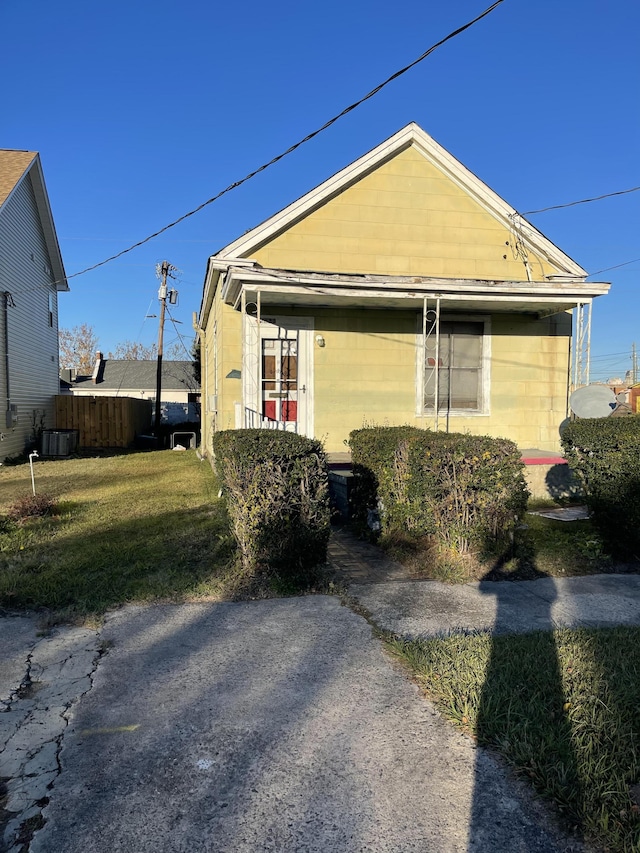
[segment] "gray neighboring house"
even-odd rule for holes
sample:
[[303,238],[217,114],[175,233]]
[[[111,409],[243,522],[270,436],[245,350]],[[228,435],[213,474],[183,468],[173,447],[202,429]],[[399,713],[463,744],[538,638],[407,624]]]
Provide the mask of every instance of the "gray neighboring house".
[[[78,375],[74,371],[66,370],[61,371],[60,393],[78,396],[99,396],[132,397],[139,399],[149,399],[155,403],[157,370],[157,360],[136,360],[104,359],[102,352],[97,352],[94,370],[92,376]],[[184,360],[168,361],[162,363],[161,417],[164,423],[200,422],[200,386],[193,374],[193,362]]]
[[0,459],[21,454],[42,428],[54,426],[55,396],[59,393],[58,328],[58,292],[69,291],[38,152],[0,149],[0,394],[2,398],[0,417]]

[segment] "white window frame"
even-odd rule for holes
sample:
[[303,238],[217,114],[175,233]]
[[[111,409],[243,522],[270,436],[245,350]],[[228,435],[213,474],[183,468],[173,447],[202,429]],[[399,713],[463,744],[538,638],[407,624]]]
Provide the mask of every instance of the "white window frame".
[[[490,415],[491,367],[492,338],[491,333],[491,316],[476,314],[459,314],[450,312],[440,314],[440,323],[449,322],[471,322],[483,324],[481,367],[482,371],[481,382],[481,407],[477,409],[444,408],[440,407],[438,414],[457,417],[485,417]],[[434,409],[424,407],[424,386],[426,349],[424,345],[422,329],[422,315],[418,315],[418,331],[416,335],[416,416],[421,417],[428,415],[435,417]]]

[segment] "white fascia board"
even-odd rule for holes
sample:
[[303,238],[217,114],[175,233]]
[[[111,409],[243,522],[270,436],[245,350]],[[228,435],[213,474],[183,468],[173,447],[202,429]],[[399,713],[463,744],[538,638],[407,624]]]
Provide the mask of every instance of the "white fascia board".
[[346,188],[349,184],[359,179],[389,158],[410,145],[412,140],[412,129],[419,126],[411,123],[384,142],[332,176],[322,183],[271,217],[216,253],[216,257],[225,258],[246,254],[312,211]]
[[549,261],[577,278],[587,277],[588,273],[539,231],[485,183],[420,128],[416,126],[416,147],[432,164],[451,179],[464,191],[468,192],[483,208],[511,230],[517,227],[528,248],[540,254]]
[[294,288],[307,287],[340,287],[355,291],[380,290],[389,293],[395,292],[460,293],[476,292],[480,294],[502,293],[520,295],[530,295],[536,298],[541,295],[552,295],[565,296],[570,293],[590,298],[608,293],[611,284],[604,282],[588,282],[571,280],[511,281],[475,279],[455,279],[438,277],[366,275],[328,274],[303,271],[274,270],[246,264],[241,268],[229,265],[226,286],[227,291],[235,282],[256,286],[264,285],[268,290],[272,285],[285,284]]
[[511,206],[416,124],[412,122],[385,141],[288,206],[219,251],[215,257],[228,259],[234,256],[246,255],[333,197],[395,155],[413,145],[433,165],[471,196],[489,213],[507,228],[513,230],[515,221],[521,237],[530,249],[573,277],[584,278],[589,274],[526,220]]
[[295,275],[282,271],[273,271],[257,268],[236,269],[231,267],[226,275],[222,295],[226,304],[237,307],[242,290],[254,292],[262,289],[265,295],[294,296],[303,302],[306,297],[311,304],[323,297],[331,299],[398,300],[407,301],[439,296],[448,300],[478,303],[516,303],[524,305],[529,302],[533,305],[562,305],[570,307],[607,293],[610,285],[606,283],[537,281],[533,282],[514,282],[411,277],[390,279],[383,276],[373,277],[326,276],[301,272]]
[[203,295],[200,310],[198,316],[198,328],[204,329],[208,321],[208,317],[221,276],[224,281],[224,276],[231,265],[241,268],[253,266],[256,262],[250,259],[241,259],[235,258],[226,260],[222,260],[215,256],[210,256],[208,260],[203,287]]
[[202,300],[197,320],[198,328],[205,329],[208,321],[209,314],[217,286],[220,273],[212,264],[213,257],[210,257],[208,261],[204,279]]
[[28,170],[31,181],[46,242],[57,291],[70,291],[68,284],[50,205],[39,155],[37,153]]

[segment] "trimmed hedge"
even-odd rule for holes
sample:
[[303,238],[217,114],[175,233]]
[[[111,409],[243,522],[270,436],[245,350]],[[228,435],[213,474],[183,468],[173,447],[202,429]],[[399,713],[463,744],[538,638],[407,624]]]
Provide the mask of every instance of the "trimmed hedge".
[[378,508],[383,534],[401,531],[419,536],[430,535],[440,544],[459,553],[475,550],[486,552],[509,540],[518,521],[525,511],[528,496],[520,454],[515,444],[510,440],[463,434],[431,432],[412,427],[378,427],[352,431],[349,440],[357,483],[354,499],[359,503],[358,514],[361,520],[369,509]]
[[226,497],[234,534],[239,546],[243,567],[249,573],[264,571],[298,578],[326,559],[326,551],[330,528],[327,473],[325,453],[320,442],[290,432],[253,429],[220,431],[213,436],[214,465]]
[[562,436],[562,443],[568,463],[583,484],[586,502],[592,514],[593,521],[611,552],[617,555],[640,557],[640,416],[632,416],[577,420],[567,425]]

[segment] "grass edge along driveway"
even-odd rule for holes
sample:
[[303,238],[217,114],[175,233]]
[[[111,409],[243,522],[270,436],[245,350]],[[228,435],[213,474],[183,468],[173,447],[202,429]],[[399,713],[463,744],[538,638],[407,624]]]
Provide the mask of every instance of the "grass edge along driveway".
[[480,745],[496,748],[520,774],[529,778],[539,794],[554,801],[570,827],[612,853],[629,853],[640,850],[640,628],[620,627],[603,629],[572,629],[495,637],[486,632],[452,635],[445,638],[413,641],[396,638],[387,640],[388,649],[408,666],[415,679],[445,717],[475,737]]

